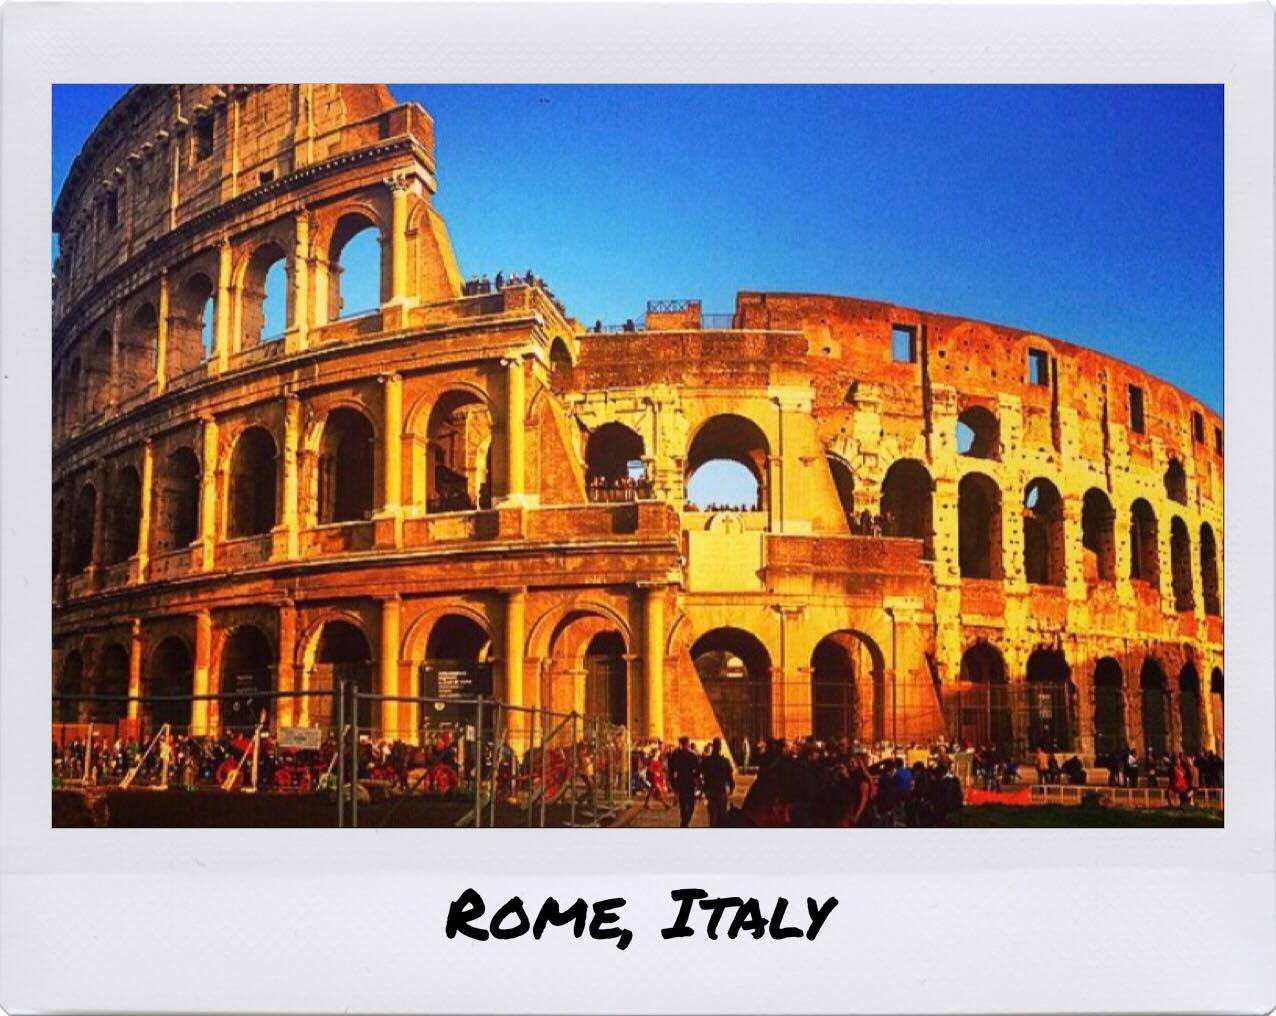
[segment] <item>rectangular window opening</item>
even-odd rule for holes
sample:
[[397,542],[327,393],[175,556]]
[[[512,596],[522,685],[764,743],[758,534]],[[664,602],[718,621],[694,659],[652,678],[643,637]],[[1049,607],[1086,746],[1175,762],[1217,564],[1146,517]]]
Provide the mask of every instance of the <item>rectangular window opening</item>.
[[116,193],[113,191],[106,194],[105,211],[107,227],[113,229],[118,226],[118,198]]
[[891,349],[893,362],[902,363],[913,363],[917,360],[916,337],[916,330],[913,326],[899,325],[893,325],[891,333]]
[[195,122],[195,152],[197,160],[202,160],[211,156],[213,149],[213,134],[214,124],[212,116],[205,116]]
[[1030,384],[1037,386],[1050,386],[1050,370],[1049,355],[1045,350],[1029,349],[1028,354],[1028,380]]
[[1224,446],[1222,429],[1219,427],[1214,427],[1214,441],[1216,453],[1221,456],[1223,453]]
[[266,185],[274,180],[275,175],[273,170],[263,170],[259,172],[259,185]]
[[1144,403],[1144,394],[1141,387],[1134,385],[1128,385],[1129,397],[1129,424],[1131,429],[1138,433],[1145,433]]
[[1205,439],[1205,429],[1203,417],[1199,412],[1192,412],[1192,429],[1194,442],[1199,443],[1204,443]]

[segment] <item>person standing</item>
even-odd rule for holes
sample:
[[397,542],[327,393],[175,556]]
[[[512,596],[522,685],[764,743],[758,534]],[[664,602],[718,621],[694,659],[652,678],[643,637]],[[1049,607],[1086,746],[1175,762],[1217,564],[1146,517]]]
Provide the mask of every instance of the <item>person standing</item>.
[[696,752],[689,747],[689,738],[685,736],[679,738],[679,747],[669,756],[669,776],[672,787],[678,798],[680,813],[680,827],[685,828],[689,826],[694,814],[696,783],[700,767],[700,759]]
[[710,827],[716,828],[722,825],[728,810],[728,804],[735,788],[734,771],[731,761],[722,752],[721,739],[714,738],[710,747],[710,754],[701,762],[701,781],[707,806]]

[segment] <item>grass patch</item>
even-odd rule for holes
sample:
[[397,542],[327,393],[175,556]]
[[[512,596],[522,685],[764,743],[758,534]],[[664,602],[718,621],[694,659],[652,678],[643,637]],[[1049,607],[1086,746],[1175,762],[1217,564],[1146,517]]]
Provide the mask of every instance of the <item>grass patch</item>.
[[1052,805],[1015,806],[989,804],[968,806],[963,809],[960,826],[972,828],[1223,828],[1223,811],[1216,809],[1182,808],[1129,809],[1125,808]]

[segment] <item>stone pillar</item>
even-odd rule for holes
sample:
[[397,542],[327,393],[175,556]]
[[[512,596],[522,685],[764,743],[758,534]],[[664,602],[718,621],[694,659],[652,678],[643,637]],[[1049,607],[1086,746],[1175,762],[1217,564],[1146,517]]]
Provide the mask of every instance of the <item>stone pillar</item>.
[[1213,705],[1213,696],[1211,676],[1213,667],[1207,666],[1207,660],[1202,660],[1200,664],[1199,687],[1200,708],[1202,712],[1203,728],[1203,737],[1202,748],[1217,752],[1218,748],[1216,740],[1215,721]]
[[141,620],[136,618],[132,622],[131,631],[129,663],[127,717],[131,720],[135,720],[139,717],[140,705],[138,698],[141,693],[142,646]]
[[664,738],[664,680],[665,598],[667,585],[662,583],[645,584],[644,615],[644,667],[646,683],[646,733],[648,737],[659,739]]
[[772,519],[776,531],[791,534],[810,533],[812,513],[810,463],[817,462],[823,467],[823,455],[817,445],[811,413],[813,393],[809,387],[770,388],[769,396],[776,409],[777,446],[771,476],[773,486],[778,489],[771,499],[778,510]]
[[526,605],[527,592],[523,587],[506,592],[504,635],[504,700],[512,709],[508,719],[511,746],[520,754],[526,748],[527,714],[515,710],[525,705],[523,690],[525,661],[524,652]]
[[233,319],[232,273],[233,269],[232,250],[229,240],[223,240],[219,248],[219,266],[217,296],[215,308],[215,324],[214,353],[210,363],[216,373],[224,372],[228,369],[231,344],[231,323]]
[[[399,649],[401,601],[396,593],[381,600],[379,668],[379,691],[381,695],[399,696]],[[394,701],[382,701],[381,706],[382,737],[392,738],[404,738],[405,731],[400,730],[400,717],[408,713],[407,704]]]
[[147,580],[152,512],[154,457],[153,441],[148,438],[144,441],[141,476],[141,499],[137,549],[135,557],[136,563],[135,581],[141,583]]
[[[120,350],[122,341],[123,315],[122,306],[117,305],[112,318],[111,339],[111,353],[110,376],[108,390],[108,410],[114,410],[119,400],[120,382]],[[66,426],[65,411],[63,417],[63,425]]]
[[392,209],[390,236],[391,283],[389,305],[383,315],[383,329],[403,327],[408,299],[408,254],[407,239],[408,197],[411,186],[411,179],[406,174],[397,174],[385,181],[391,193]]
[[202,549],[202,570],[211,571],[215,563],[217,499],[217,481],[220,470],[218,454],[218,425],[212,416],[203,418],[203,450],[200,525],[200,538]]
[[[287,600],[279,606],[278,619],[279,645],[277,667],[277,690],[284,693],[296,690],[294,663],[295,653],[297,616],[294,601]],[[282,726],[297,725],[299,716],[306,712],[305,707],[298,708],[298,700],[281,696],[278,708],[278,723]]]
[[309,213],[303,210],[295,217],[295,240],[294,253],[291,262],[293,289],[292,297],[293,311],[292,327],[286,331],[289,352],[306,349],[308,344],[310,294],[309,289],[309,240],[310,226]]
[[163,394],[167,381],[167,352],[169,328],[169,287],[167,269],[160,272],[159,288],[159,300],[155,363],[155,381],[157,394]]
[[383,497],[382,510],[377,514],[375,525],[377,546],[402,546],[402,377],[397,372],[380,376],[383,386]]
[[90,563],[88,570],[95,582],[100,573],[105,555],[105,520],[108,498],[108,472],[104,462],[100,459],[94,474],[95,502]]
[[519,355],[502,359],[506,375],[505,435],[506,443],[506,503],[523,504],[525,500],[525,378],[523,357]]
[[1087,594],[1084,572],[1084,556],[1082,520],[1082,495],[1070,493],[1063,496],[1064,562],[1066,593],[1067,601],[1084,602]]
[[[212,648],[212,624],[210,611],[206,609],[195,612],[195,637],[193,683],[193,693],[197,696],[211,694],[210,676]],[[208,699],[195,699],[192,708],[191,734],[198,736],[212,734],[217,710],[209,707],[213,705]]]
[[771,729],[781,736],[792,738],[803,736],[813,730],[813,703],[810,668],[802,662],[803,658],[796,650],[795,643],[805,612],[803,607],[774,605],[777,620],[779,656],[772,668],[770,684],[771,698]]
[[272,559],[296,560],[299,552],[298,493],[298,447],[300,439],[300,398],[294,394],[289,394],[285,396],[284,431],[282,462],[282,483],[280,521],[272,533]]

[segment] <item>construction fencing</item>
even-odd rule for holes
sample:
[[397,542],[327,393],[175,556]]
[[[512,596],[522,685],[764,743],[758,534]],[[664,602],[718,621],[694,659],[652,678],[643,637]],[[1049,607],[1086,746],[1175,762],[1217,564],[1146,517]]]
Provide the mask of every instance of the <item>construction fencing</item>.
[[319,796],[331,803],[333,826],[405,825],[492,826],[601,825],[631,800],[633,746],[627,729],[597,716],[524,707],[485,697],[388,696],[363,692],[357,683],[340,680],[330,690],[282,692],[263,691],[181,696],[54,695],[52,736],[52,775],[55,786],[142,788],[239,793],[271,793]]

